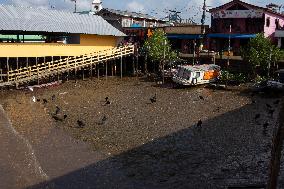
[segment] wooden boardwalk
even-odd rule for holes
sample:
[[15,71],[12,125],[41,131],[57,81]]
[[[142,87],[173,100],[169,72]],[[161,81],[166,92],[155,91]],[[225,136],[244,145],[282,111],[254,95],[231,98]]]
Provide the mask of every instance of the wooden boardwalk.
[[54,61],[46,62],[34,65],[13,70],[9,70],[6,75],[7,79],[6,81],[0,80],[0,86],[18,85],[50,76],[57,75],[62,73],[69,72],[74,70],[76,71],[86,67],[91,67],[94,65],[111,60],[124,57],[124,56],[128,56],[134,53],[134,45],[130,45],[128,46],[123,46],[92,53],[79,56],[70,57]]

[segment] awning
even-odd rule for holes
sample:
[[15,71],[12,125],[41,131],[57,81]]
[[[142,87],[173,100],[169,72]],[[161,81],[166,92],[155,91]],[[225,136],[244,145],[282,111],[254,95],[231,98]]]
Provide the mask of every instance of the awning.
[[228,37],[241,39],[250,38],[255,38],[257,34],[225,34],[217,33],[213,33],[211,34],[207,34],[207,37],[210,38],[230,38]]
[[135,23],[131,25],[131,28],[139,28],[143,27],[139,24]]
[[202,35],[196,34],[169,34],[166,36],[170,39],[198,39],[202,38]]

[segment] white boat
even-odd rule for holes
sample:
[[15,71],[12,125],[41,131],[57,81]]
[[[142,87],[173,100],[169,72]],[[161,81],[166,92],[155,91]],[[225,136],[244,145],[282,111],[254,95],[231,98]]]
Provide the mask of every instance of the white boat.
[[181,66],[179,67],[177,72],[178,73],[173,76],[173,81],[178,84],[180,85],[189,86],[194,85],[205,84],[215,82],[220,74],[220,66],[218,66],[214,64],[203,64],[205,65]]

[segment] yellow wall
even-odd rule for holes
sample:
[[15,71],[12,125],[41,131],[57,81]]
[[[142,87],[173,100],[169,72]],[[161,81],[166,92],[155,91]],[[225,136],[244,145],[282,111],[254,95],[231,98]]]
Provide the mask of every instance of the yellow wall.
[[80,35],[80,44],[70,44],[64,45],[66,44],[44,43],[0,43],[0,57],[33,57],[54,56],[76,56],[102,50],[111,48],[116,46],[117,41],[119,37],[110,36],[88,35]]

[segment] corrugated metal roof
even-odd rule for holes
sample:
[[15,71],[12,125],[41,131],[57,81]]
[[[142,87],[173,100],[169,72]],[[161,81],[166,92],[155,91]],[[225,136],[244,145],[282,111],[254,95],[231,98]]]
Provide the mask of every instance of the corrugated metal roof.
[[94,34],[101,35],[122,36],[126,36],[124,34],[112,26],[106,21],[102,17],[95,15],[81,15],[70,12],[64,11],[41,9],[22,7],[18,7],[11,5],[0,5],[0,30],[9,31],[22,31],[45,32],[72,33],[79,34]]
[[160,21],[164,21],[162,20],[161,20],[147,14],[133,12],[118,10],[106,8],[102,9],[102,11],[105,10],[115,14],[128,17],[139,18],[153,20]]

